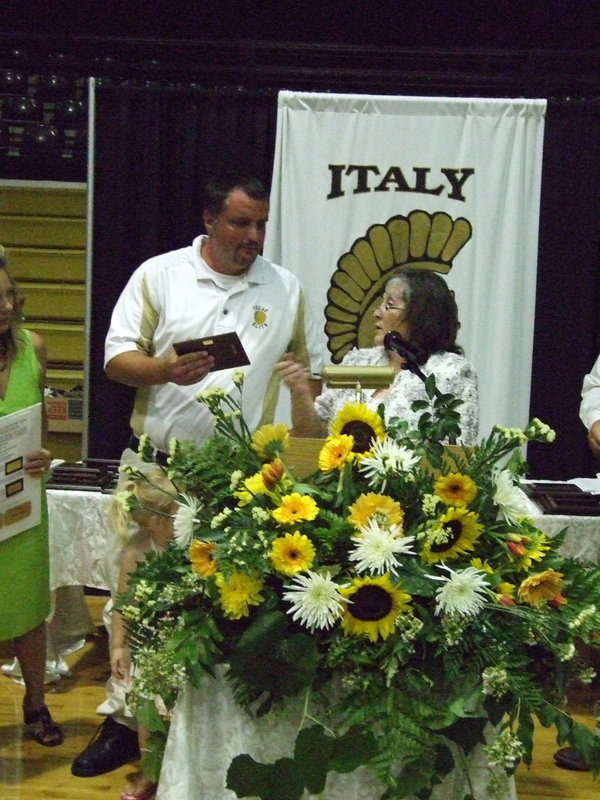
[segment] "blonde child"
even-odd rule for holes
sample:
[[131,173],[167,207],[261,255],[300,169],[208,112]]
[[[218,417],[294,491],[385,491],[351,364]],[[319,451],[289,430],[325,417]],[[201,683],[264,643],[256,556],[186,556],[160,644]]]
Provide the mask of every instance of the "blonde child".
[[[138,563],[144,561],[149,551],[163,552],[173,537],[173,516],[177,508],[174,498],[177,491],[161,469],[146,473],[145,478],[132,479],[122,486],[119,493],[125,492],[135,497],[135,504],[140,507],[127,512],[120,502],[116,502],[113,511],[115,524],[126,542],[121,556],[118,589],[119,594],[127,590],[130,574],[136,570]],[[131,654],[127,639],[127,628],[120,613],[113,608],[111,626],[111,671],[117,680],[128,681],[131,675]],[[157,786],[140,769],[121,794],[121,800],[149,800],[155,796]],[[147,750],[148,732],[143,726],[138,725],[138,740],[141,753]]]

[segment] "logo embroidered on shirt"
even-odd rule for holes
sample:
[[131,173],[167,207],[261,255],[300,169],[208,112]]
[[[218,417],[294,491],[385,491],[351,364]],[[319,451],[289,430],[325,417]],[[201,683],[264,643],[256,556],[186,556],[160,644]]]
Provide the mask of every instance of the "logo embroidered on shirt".
[[256,328],[264,328],[268,327],[267,314],[267,309],[257,305],[253,307],[254,313],[252,326]]

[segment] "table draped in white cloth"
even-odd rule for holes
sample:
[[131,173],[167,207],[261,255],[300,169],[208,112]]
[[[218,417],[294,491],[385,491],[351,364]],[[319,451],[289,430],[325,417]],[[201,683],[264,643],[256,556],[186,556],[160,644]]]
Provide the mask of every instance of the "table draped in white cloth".
[[[174,713],[166,748],[156,800],[180,800],[184,798],[214,800],[235,800],[236,794],[226,788],[226,775],[231,759],[245,752],[258,761],[270,763],[293,753],[293,746],[303,716],[303,698],[289,699],[283,708],[259,719],[253,718],[235,702],[227,682],[221,676],[214,679],[207,675],[200,690],[187,685],[179,696]],[[456,747],[451,743],[457,766],[434,791],[431,800],[456,800],[471,791],[475,800],[488,800],[492,796],[488,789],[493,774],[488,765],[482,747],[478,746],[468,760],[469,784]],[[380,800],[385,790],[367,767],[360,767],[356,772],[345,774],[329,773],[324,791],[319,795],[306,795],[306,800]],[[514,779],[505,779],[503,790],[493,796],[497,800],[517,800]],[[413,800],[408,794],[406,800]],[[495,774],[504,776],[502,771]]]

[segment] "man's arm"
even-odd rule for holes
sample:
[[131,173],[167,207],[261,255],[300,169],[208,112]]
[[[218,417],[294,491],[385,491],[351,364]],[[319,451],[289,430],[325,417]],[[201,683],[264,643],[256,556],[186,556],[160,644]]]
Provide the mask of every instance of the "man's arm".
[[591,371],[584,378],[581,395],[582,397],[580,408],[580,417],[588,432],[588,441],[590,449],[594,456],[600,457],[600,356],[594,364]]
[[214,358],[203,350],[177,356],[174,350],[164,357],[151,356],[136,350],[118,354],[108,361],[105,368],[107,377],[119,383],[135,387],[139,387],[164,384],[170,382],[180,385],[192,385],[202,380],[214,365]]

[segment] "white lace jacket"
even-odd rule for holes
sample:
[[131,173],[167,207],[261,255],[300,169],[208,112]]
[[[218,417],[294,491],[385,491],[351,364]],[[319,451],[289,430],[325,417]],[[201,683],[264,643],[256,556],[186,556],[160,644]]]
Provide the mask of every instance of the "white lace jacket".
[[[479,418],[479,407],[477,375],[474,367],[464,356],[448,352],[441,352],[432,355],[421,368],[425,375],[435,374],[437,388],[443,393],[450,393],[464,401],[458,409],[461,417],[461,435],[457,443],[467,445],[475,444],[478,436]],[[411,429],[416,427],[422,411],[412,412],[413,401],[427,399],[423,381],[413,372],[402,370],[396,376],[389,395],[386,399],[372,398],[376,390],[363,390],[360,400],[374,411],[382,401],[386,409],[386,418],[397,417],[407,421]],[[356,402],[355,389],[325,389],[315,402],[315,408],[320,418],[329,422],[345,404]],[[373,366],[385,366],[389,363],[385,349],[381,347],[353,349],[344,356],[342,363],[346,365]]]

